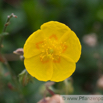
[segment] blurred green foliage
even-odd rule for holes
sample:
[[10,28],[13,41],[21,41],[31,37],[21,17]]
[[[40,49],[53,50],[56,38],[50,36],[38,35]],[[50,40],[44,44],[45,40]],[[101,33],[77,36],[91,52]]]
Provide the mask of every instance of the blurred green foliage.
[[[103,20],[103,0],[22,0],[13,0],[15,1],[9,0],[0,0],[0,33],[2,33],[3,27],[8,15],[12,13],[13,13],[19,17],[17,19],[13,18],[12,19],[9,26],[7,27],[7,31],[11,35],[5,37],[3,41],[4,48],[2,50],[3,53],[11,53],[18,48],[22,48],[26,40],[30,34],[40,28],[40,27],[43,23],[48,21],[55,20],[64,23],[69,26],[72,30],[76,32],[77,35],[80,39],[82,46],[82,53],[81,58],[77,64],[77,67],[75,72],[72,76],[73,81],[69,80],[68,81],[68,87],[64,87],[66,86],[64,82],[56,83],[52,88],[56,93],[65,94],[65,88],[69,88],[69,90],[68,94],[88,94],[103,93],[102,89],[98,88],[97,85],[97,81],[99,78],[98,74],[102,75],[103,73]],[[26,86],[22,86],[20,83],[20,93],[17,89],[16,91],[16,86],[13,82],[10,75],[4,75],[10,72],[7,70],[9,69],[0,63],[0,103],[35,103],[40,100],[43,96],[43,91],[44,91],[43,87],[44,82],[37,81],[34,77],[34,83],[30,83]],[[96,33],[95,34],[97,38],[97,45],[93,47],[86,45],[85,41],[83,39],[84,35],[87,35],[92,33]],[[25,68],[23,64],[23,61],[11,61],[13,62],[9,62],[12,69],[18,78],[18,74]],[[16,2],[19,1],[18,3]]]

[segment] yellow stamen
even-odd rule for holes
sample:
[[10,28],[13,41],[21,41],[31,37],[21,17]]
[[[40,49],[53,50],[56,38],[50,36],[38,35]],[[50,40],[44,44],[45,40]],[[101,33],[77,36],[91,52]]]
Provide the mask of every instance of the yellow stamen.
[[55,63],[59,63],[60,61],[60,57],[61,53],[63,53],[66,49],[65,43],[61,42],[59,42],[56,40],[49,39],[45,39],[42,44],[41,46],[42,48],[41,54],[40,58],[41,62],[45,63],[49,61],[50,59],[54,61]]

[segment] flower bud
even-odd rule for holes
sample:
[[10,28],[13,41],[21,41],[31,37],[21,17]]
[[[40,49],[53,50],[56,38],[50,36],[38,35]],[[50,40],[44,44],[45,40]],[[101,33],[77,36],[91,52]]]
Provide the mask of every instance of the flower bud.
[[103,75],[98,79],[97,84],[98,88],[103,89]]
[[14,51],[12,52],[15,54],[19,55],[23,55],[24,51],[23,53],[23,48],[19,48]]
[[52,97],[46,97],[46,98],[39,101],[38,103],[64,103],[64,101],[62,97],[62,96],[55,94],[57,95],[53,95]]
[[27,85],[30,81],[33,81],[33,77],[30,75],[29,74],[26,70],[26,69],[22,71],[19,75],[19,80],[22,84],[23,86]]
[[97,44],[97,38],[96,34],[92,33],[92,34],[85,35],[83,38],[83,42],[89,46],[91,47],[95,47]]

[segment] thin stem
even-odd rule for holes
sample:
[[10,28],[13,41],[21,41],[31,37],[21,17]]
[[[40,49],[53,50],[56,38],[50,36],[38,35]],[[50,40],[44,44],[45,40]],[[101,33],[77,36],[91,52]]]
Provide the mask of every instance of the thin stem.
[[1,36],[0,41],[0,52],[1,50],[3,38],[3,36]]
[[[4,26],[3,33],[5,32],[7,27],[10,23],[9,23],[11,18],[13,17],[17,18],[17,16],[12,13],[11,15],[7,16],[7,20]],[[12,73],[12,70],[4,56],[3,57],[3,58],[5,62],[4,64],[7,66],[11,74],[13,80],[14,80],[15,82],[14,77],[17,77],[13,75],[15,74]],[[1,47],[3,39],[4,36],[2,35],[0,39],[0,50],[1,52]],[[1,54],[1,53],[0,52],[0,54]]]
[[[23,100],[22,103],[26,103],[25,99],[24,98],[21,91],[21,87],[20,87],[17,79],[15,74],[12,70],[9,64],[4,56],[3,57],[4,63],[9,70],[11,77],[14,82],[16,87],[17,87],[17,91],[18,91],[20,95],[22,100]],[[17,18],[17,16],[12,13],[12,14],[7,17],[7,20],[4,26],[3,32],[4,34],[6,30],[8,25],[10,24],[10,19],[13,17]],[[4,36],[5,35],[1,35],[0,42],[0,55],[1,53],[1,47]]]
[[55,93],[47,87],[46,86],[47,91],[52,95],[55,95]]
[[[12,13],[11,15],[7,16],[7,20],[4,26],[3,33],[6,31],[7,27],[10,23],[10,19],[13,17],[17,18],[17,16]],[[0,39],[0,50],[1,52],[1,47],[4,36],[2,35]]]

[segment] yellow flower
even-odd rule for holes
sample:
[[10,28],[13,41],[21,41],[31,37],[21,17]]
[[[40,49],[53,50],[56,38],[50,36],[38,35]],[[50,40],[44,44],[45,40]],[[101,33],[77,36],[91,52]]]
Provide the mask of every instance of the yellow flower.
[[57,82],[62,81],[71,76],[73,72],[74,72],[76,67],[76,63],[79,59],[81,54],[81,45],[79,40],[75,33],[67,26],[65,24],[55,21],[49,21],[51,22],[44,23],[39,30],[36,31],[32,34],[29,37],[24,45],[24,58],[25,56],[24,64],[29,74],[41,81],[47,81],[49,80]]

